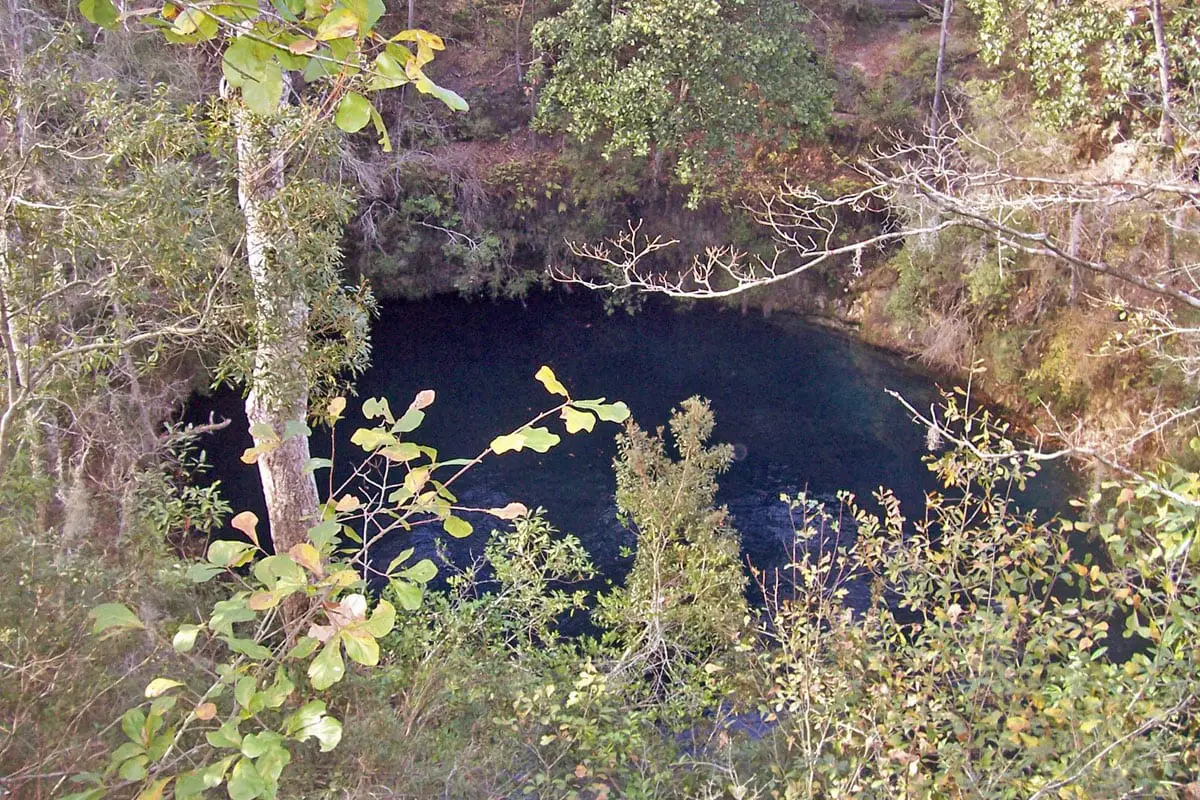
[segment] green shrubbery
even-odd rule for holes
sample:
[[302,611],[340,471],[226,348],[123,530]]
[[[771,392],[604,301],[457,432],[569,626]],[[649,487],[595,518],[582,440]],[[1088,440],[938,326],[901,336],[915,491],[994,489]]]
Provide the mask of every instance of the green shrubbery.
[[[717,476],[729,465],[728,447],[708,444],[712,414],[699,400],[686,401],[670,421],[677,457],[669,456],[664,436],[626,427],[616,465],[619,510],[638,536],[635,565],[624,587],[603,593],[593,619],[604,635],[564,638],[557,630],[565,614],[585,613],[581,582],[594,571],[577,539],[556,533],[539,513],[521,513],[485,547],[494,581],[472,566],[417,604],[403,583],[427,577],[415,563],[372,609],[355,576],[335,565],[325,524],[313,531],[313,551],[257,561],[243,590],[217,601],[214,616],[196,629],[189,610],[212,585],[147,575],[146,585],[175,598],[166,604],[143,592],[113,596],[103,577],[35,567],[55,560],[45,549],[27,548],[26,570],[3,638],[10,677],[3,700],[17,723],[1,754],[14,789],[35,787],[29,741],[73,770],[108,764],[113,796],[159,785],[149,756],[166,733],[178,744],[173,768],[206,780],[197,765],[216,764],[232,797],[273,796],[260,766],[269,757],[283,796],[619,797],[1103,797],[1174,794],[1194,778],[1200,547],[1196,541],[1200,475],[1168,469],[1137,484],[1104,485],[1081,508],[1080,522],[1043,521],[1012,506],[1011,495],[1037,468],[988,414],[967,413],[952,394],[941,414],[943,451],[929,458],[947,488],[916,515],[882,491],[878,516],[844,496],[841,509],[794,497],[795,557],[762,611],[747,609],[736,534],[713,502]],[[253,545],[225,542],[187,572],[194,581],[252,557]],[[98,627],[129,632],[100,643],[82,636],[84,607],[120,599],[139,610],[139,620],[108,604],[92,615]],[[297,629],[275,605],[294,592],[323,597]],[[106,730],[101,717],[143,693],[153,695]],[[102,703],[88,705],[80,686],[112,684]],[[52,656],[58,678],[37,683],[41,661]],[[329,642],[347,655],[333,682]],[[518,430],[527,445],[543,436],[528,426]],[[547,371],[540,376],[551,392],[562,388]],[[375,437],[388,436],[386,413]],[[500,436],[492,451],[516,441]],[[320,647],[322,624],[333,635]]]

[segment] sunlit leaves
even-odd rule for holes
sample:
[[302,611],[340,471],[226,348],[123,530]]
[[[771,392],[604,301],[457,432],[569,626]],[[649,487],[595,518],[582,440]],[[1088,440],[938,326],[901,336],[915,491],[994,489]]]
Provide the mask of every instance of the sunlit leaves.
[[210,545],[207,556],[209,563],[217,567],[237,567],[248,563],[252,558],[256,548],[253,544],[247,542],[227,540],[217,540]]
[[183,685],[183,683],[177,680],[162,678],[155,678],[145,687],[144,694],[145,698],[155,698],[164,694],[172,689]]
[[472,525],[461,517],[449,516],[443,522],[443,527],[447,534],[455,538],[464,538],[468,536],[472,533],[473,529]]
[[258,522],[258,517],[254,512],[248,511],[242,511],[233,517],[230,522],[230,526],[241,532],[256,546],[259,544],[256,527]]
[[535,378],[544,385],[548,392],[570,398],[564,385],[558,380],[550,366],[542,365],[535,374]]
[[561,437],[544,427],[526,427],[509,434],[498,436],[491,442],[490,449],[497,455],[512,451],[519,452],[527,448],[543,454],[561,441]]
[[321,752],[327,752],[335,748],[340,741],[342,734],[341,722],[326,714],[325,702],[314,700],[304,705],[289,718],[286,727],[287,733],[301,742],[313,737],[319,741]]
[[172,640],[173,649],[177,652],[182,653],[186,653],[190,651],[194,648],[198,635],[201,630],[200,626],[192,624],[185,624],[180,626]]
[[283,85],[282,70],[277,58],[278,49],[250,35],[240,35],[226,48],[222,62],[223,74],[230,85],[241,88],[244,101],[249,109],[259,114],[268,115],[276,112],[282,99]]
[[486,513],[503,520],[514,520],[519,518],[528,514],[528,508],[523,504],[519,502],[510,502],[503,507],[486,509]]
[[630,412],[626,404],[620,401],[611,403],[605,402],[605,397],[593,400],[585,400],[575,401],[572,405],[580,409],[585,409],[595,414],[602,422],[624,423],[630,416]]
[[562,409],[561,415],[568,433],[576,433],[582,431],[592,431],[596,422],[596,418],[593,414],[583,411],[581,411],[569,405]]
[[325,689],[341,680],[345,673],[345,668],[338,639],[332,639],[327,642],[319,655],[311,662],[307,673],[313,688],[319,691]]
[[80,0],[80,12],[88,21],[105,28],[114,28],[119,20],[118,12],[111,0]]
[[326,41],[354,36],[358,35],[360,19],[351,9],[340,7],[335,9],[323,18],[317,29],[316,37],[317,41]]

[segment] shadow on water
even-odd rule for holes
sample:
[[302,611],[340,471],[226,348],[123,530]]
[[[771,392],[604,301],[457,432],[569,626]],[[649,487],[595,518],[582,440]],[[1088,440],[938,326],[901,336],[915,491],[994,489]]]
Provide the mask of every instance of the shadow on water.
[[[783,314],[765,320],[710,306],[687,310],[654,301],[636,316],[606,314],[598,297],[557,294],[535,296],[523,304],[442,298],[416,303],[386,303],[374,331],[372,368],[358,381],[359,399],[383,395],[401,410],[420,389],[433,388],[438,394],[414,440],[436,447],[443,459],[477,455],[496,434],[508,432],[554,403],[532,376],[540,365],[549,364],[576,397],[624,400],[642,427],[664,426],[673,407],[692,394],[709,398],[717,420],[714,440],[735,443],[736,462],[722,479],[719,501],[730,506],[748,561],[768,568],[786,563],[792,528],[779,494],[803,491],[829,500],[840,490],[851,490],[865,508],[875,509],[872,493],[884,484],[893,490],[910,516],[920,512],[925,492],[937,486],[923,462],[925,433],[884,389],[895,389],[920,409],[938,398],[934,377],[900,358]],[[512,500],[546,508],[552,524],[581,538],[603,575],[620,581],[632,561],[620,554],[634,539],[615,519],[613,468],[615,425],[601,425],[591,434],[572,435],[547,454],[519,453],[491,459],[457,484],[459,501],[473,507],[501,506]],[[250,441],[238,396],[231,392],[198,401],[189,414],[197,420],[213,411],[234,421],[207,444],[211,461],[236,511],[248,508],[265,518],[255,470],[237,460]],[[1050,467],[1032,482],[1021,503],[1049,514],[1061,511],[1074,481],[1066,470]],[[418,557],[432,556],[436,547],[431,525],[381,544],[372,555],[384,564],[403,548],[416,547]],[[446,542],[453,561],[461,564],[481,554],[493,519],[475,514],[476,535]],[[347,438],[363,421],[351,401],[351,412],[339,428],[338,456],[343,474],[354,451]],[[327,433],[314,435],[314,453],[328,453]]]

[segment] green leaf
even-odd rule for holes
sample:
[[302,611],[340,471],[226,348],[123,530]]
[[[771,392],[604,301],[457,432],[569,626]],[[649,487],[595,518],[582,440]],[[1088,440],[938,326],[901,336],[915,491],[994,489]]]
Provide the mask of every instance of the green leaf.
[[383,0],[346,0],[347,6],[352,9],[360,19],[359,36],[366,36],[375,26],[386,10]]
[[391,632],[395,624],[396,614],[395,610],[391,603],[385,600],[380,600],[369,619],[361,624],[361,628],[377,638],[383,637]]
[[148,756],[144,755],[139,755],[124,762],[118,771],[118,775],[124,780],[132,782],[138,782],[144,779],[147,775],[146,765],[148,762]]
[[248,758],[258,758],[282,744],[284,737],[275,731],[263,731],[256,734],[249,734],[244,737],[241,747],[242,754]]
[[413,548],[407,548],[399,554],[390,562],[388,567],[385,572],[388,576],[392,576],[398,566],[402,564],[415,553]]
[[309,474],[314,472],[319,469],[331,468],[333,465],[331,460],[327,458],[311,457],[305,463],[303,470],[304,474]]
[[580,431],[592,431],[596,421],[596,417],[585,411],[580,411],[569,405],[562,409],[561,416],[565,423],[566,429],[568,433],[576,433]]
[[270,589],[286,593],[307,586],[307,577],[302,567],[298,564],[288,555],[273,555],[259,561],[254,568],[255,577]]
[[421,425],[425,418],[424,412],[418,409],[410,408],[406,412],[392,427],[393,432],[398,433],[405,433],[413,431]]
[[323,701],[315,700],[307,703],[294,713],[288,720],[286,728],[289,734],[299,741],[304,741],[310,738],[317,738],[320,743],[320,751],[325,752],[333,750],[340,741],[342,734],[342,727],[339,721],[325,713],[326,707]]
[[143,629],[145,626],[131,610],[122,603],[106,603],[92,609],[88,616],[94,620],[92,632],[98,634],[108,631],[115,633],[125,630]]
[[118,11],[111,0],[80,0],[79,8],[82,15],[91,22],[101,27],[108,29],[115,28],[119,19]]
[[546,452],[561,441],[560,437],[543,427],[530,428],[526,427],[515,432],[497,437],[493,440],[490,446],[494,453],[501,454],[511,451],[520,451],[527,448],[540,452]]
[[267,116],[277,113],[279,109],[283,94],[283,83],[282,68],[272,60],[264,66],[262,76],[246,80],[242,86],[242,97],[248,109],[256,114]]
[[238,720],[228,719],[217,729],[206,733],[206,740],[211,746],[219,748],[240,748],[242,736],[238,730]]
[[468,536],[472,533],[473,529],[472,525],[464,519],[453,516],[448,516],[443,522],[443,527],[447,534],[455,538],[464,538]]
[[430,95],[442,101],[444,105],[455,111],[465,112],[469,110],[469,106],[465,99],[453,91],[436,84],[422,75],[415,82],[415,86],[421,93]]
[[216,540],[209,546],[207,557],[209,562],[216,567],[237,567],[249,562],[252,558],[255,549],[254,545],[248,542],[229,540]]
[[360,447],[365,451],[369,453],[383,447],[390,447],[399,444],[397,438],[391,433],[382,428],[358,428],[351,437],[351,443]]
[[153,781],[136,796],[135,800],[162,800],[166,787],[174,778],[174,776],[169,776],[164,778],[160,778]]
[[360,628],[349,628],[341,631],[339,635],[345,648],[347,656],[354,661],[365,666],[374,666],[378,664],[379,658],[379,648],[376,639],[368,632]]
[[345,669],[338,637],[333,637],[325,646],[322,651],[310,664],[307,674],[314,689],[321,691],[341,680],[345,673]]
[[605,397],[593,400],[574,401],[572,405],[591,411],[597,415],[601,421],[619,423],[629,419],[630,413],[628,408],[624,402],[605,403]]
[[[411,82],[400,61],[390,53],[385,51],[377,56],[373,64],[372,75],[368,83],[367,88],[372,91],[377,91],[400,87]],[[407,48],[401,48],[406,54]],[[411,58],[411,52],[407,55]]]
[[296,659],[301,660],[306,658],[312,654],[320,644],[319,640],[312,637],[306,636],[301,638],[297,644],[285,655],[285,659]]
[[402,608],[409,611],[414,611],[420,608],[422,599],[422,591],[420,587],[410,582],[399,579],[394,579],[389,582],[389,585],[396,597]]
[[284,668],[280,667],[276,672],[275,679],[271,686],[264,689],[260,694],[264,708],[278,709],[291,695],[295,687]]
[[266,647],[252,640],[236,637],[230,635],[221,637],[228,647],[235,652],[245,655],[250,658],[258,660],[264,660],[271,657],[271,651]]
[[184,9],[176,19],[171,29],[174,34],[181,36],[196,34],[196,41],[206,41],[215,37],[219,30],[219,24],[216,18],[202,10],[193,7]]
[[352,37],[358,34],[361,20],[354,12],[347,8],[343,7],[335,9],[325,16],[318,27],[316,37],[319,42]]
[[[272,55],[256,41],[247,36],[239,36],[226,49],[222,58],[222,71],[227,82],[231,85],[240,88],[245,82],[259,79],[265,72],[265,67]],[[251,427],[251,436],[257,441],[265,441],[276,438],[273,428],[268,425],[257,424]]]
[[220,573],[224,572],[224,568],[208,564],[198,562],[190,565],[185,573],[185,577],[194,583],[204,583]]
[[182,653],[190,652],[194,648],[197,637],[201,629],[199,625],[185,624],[180,626],[172,640],[173,649],[177,652]]
[[393,446],[390,446],[382,450],[380,453],[393,462],[405,462],[415,460],[421,456],[423,450],[420,446],[410,442],[400,442]]
[[284,440],[295,437],[302,437],[306,438],[310,436],[312,432],[310,427],[302,420],[290,420],[285,423],[283,438]]
[[423,559],[399,574],[400,576],[415,583],[425,584],[432,580],[437,574],[437,568],[431,560],[427,559]]
[[236,682],[234,690],[234,697],[237,704],[243,708],[248,708],[250,704],[257,687],[257,680],[252,676],[243,676]]
[[213,611],[208,623],[211,630],[217,633],[232,636],[232,627],[235,623],[250,621],[256,618],[255,612],[248,607],[245,597],[236,597],[216,602],[213,607]]
[[266,794],[268,790],[268,786],[250,759],[243,757],[238,760],[227,782],[226,789],[231,800],[253,800]]
[[341,528],[341,524],[335,519],[330,519],[308,529],[307,534],[309,539],[318,550],[325,550],[332,542],[334,538],[339,532]]
[[342,98],[338,105],[334,119],[336,126],[347,133],[353,133],[357,132],[366,126],[371,118],[372,107],[370,102],[360,94],[353,92],[347,92]]
[[370,398],[363,403],[362,410],[364,416],[368,419],[382,418],[390,424],[395,421],[386,398]]

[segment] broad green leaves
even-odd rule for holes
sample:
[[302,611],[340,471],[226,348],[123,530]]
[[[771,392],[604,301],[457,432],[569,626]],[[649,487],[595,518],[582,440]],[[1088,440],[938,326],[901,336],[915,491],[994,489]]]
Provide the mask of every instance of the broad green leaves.
[[89,615],[94,621],[92,633],[109,635],[125,631],[145,628],[143,624],[133,612],[122,603],[105,603],[93,609]]
[[80,0],[80,13],[91,22],[105,28],[114,28],[119,20],[119,15],[115,6],[110,0]]
[[[337,100],[334,122],[342,130],[354,134],[373,122],[385,151],[391,148],[384,122],[364,92],[375,92],[411,83],[422,93],[431,95],[456,112],[469,110],[466,101],[455,92],[435,84],[423,71],[445,45],[438,35],[422,30],[406,30],[387,40],[374,29],[386,10],[383,0],[338,0],[329,4],[310,0],[274,0],[274,13],[267,13],[252,5],[206,2],[179,9],[173,3],[159,0],[159,17],[153,20],[171,43],[194,44],[223,39],[226,46],[221,65],[227,84],[240,90],[243,101],[252,112],[263,116],[277,113],[284,98],[287,71],[301,72],[308,83],[329,82]],[[115,28],[121,18],[112,0],[80,0],[80,12],[90,21],[105,28]],[[416,53],[398,42],[414,42]],[[362,64],[371,63],[373,68],[364,75]]]
[[[408,440],[437,398],[432,390],[419,391],[399,417],[385,399],[367,399],[361,408],[368,425],[354,431],[352,441],[387,478],[377,487],[347,485],[337,489],[321,508],[322,520],[308,529],[308,540],[269,556],[260,538],[257,516],[247,511],[236,515],[229,525],[246,538],[211,541],[204,562],[189,565],[187,578],[200,583],[224,576],[230,589],[202,620],[178,625],[169,639],[173,652],[185,655],[199,649],[216,663],[212,686],[199,690],[179,677],[157,676],[144,687],[145,703],[120,719],[126,740],[111,754],[109,770],[91,782],[98,787],[112,779],[135,784],[142,796],[155,797],[173,790],[175,797],[192,798],[222,786],[230,798],[276,797],[280,775],[292,757],[289,747],[314,738],[322,750],[335,748],[342,736],[341,722],[327,714],[322,695],[356,666],[375,667],[382,659],[381,642],[397,624],[397,608],[416,611],[439,570],[429,558],[413,560],[413,547],[396,554],[384,571],[368,559],[367,531],[396,536],[423,524],[438,525],[451,537],[468,537],[475,530],[467,515],[473,513],[524,524],[529,510],[518,501],[494,508],[462,507],[450,488],[458,476],[489,455],[527,449],[545,453],[562,439],[539,421],[561,418],[568,433],[593,430],[598,421],[624,421],[629,409],[603,399],[575,400],[549,367],[541,367],[535,377],[560,402],[508,434],[499,437],[474,459],[440,459],[435,449]],[[144,628],[141,620],[124,604],[108,603],[93,609],[94,631],[104,636]],[[191,740],[210,750],[186,772],[163,760],[173,742],[181,741],[191,727]],[[310,435],[302,420],[294,420],[278,435],[267,427],[253,430],[260,454],[289,437]],[[387,580],[387,598],[371,601],[362,572],[368,569]],[[332,425],[344,415],[346,400],[336,397],[322,412]],[[441,41],[417,37],[417,49],[436,50]],[[350,99],[347,112],[362,122],[363,104]],[[332,469],[329,459],[309,466]],[[291,636],[278,636],[280,622]]]
[[527,448],[539,452],[544,453],[560,442],[561,438],[544,427],[525,427],[514,432],[496,437],[490,445],[492,452],[499,455],[508,452],[519,452]]
[[372,108],[370,102],[360,94],[353,92],[349,92],[342,97],[335,115],[335,122],[340,129],[349,132],[357,132],[367,125],[370,120]]

